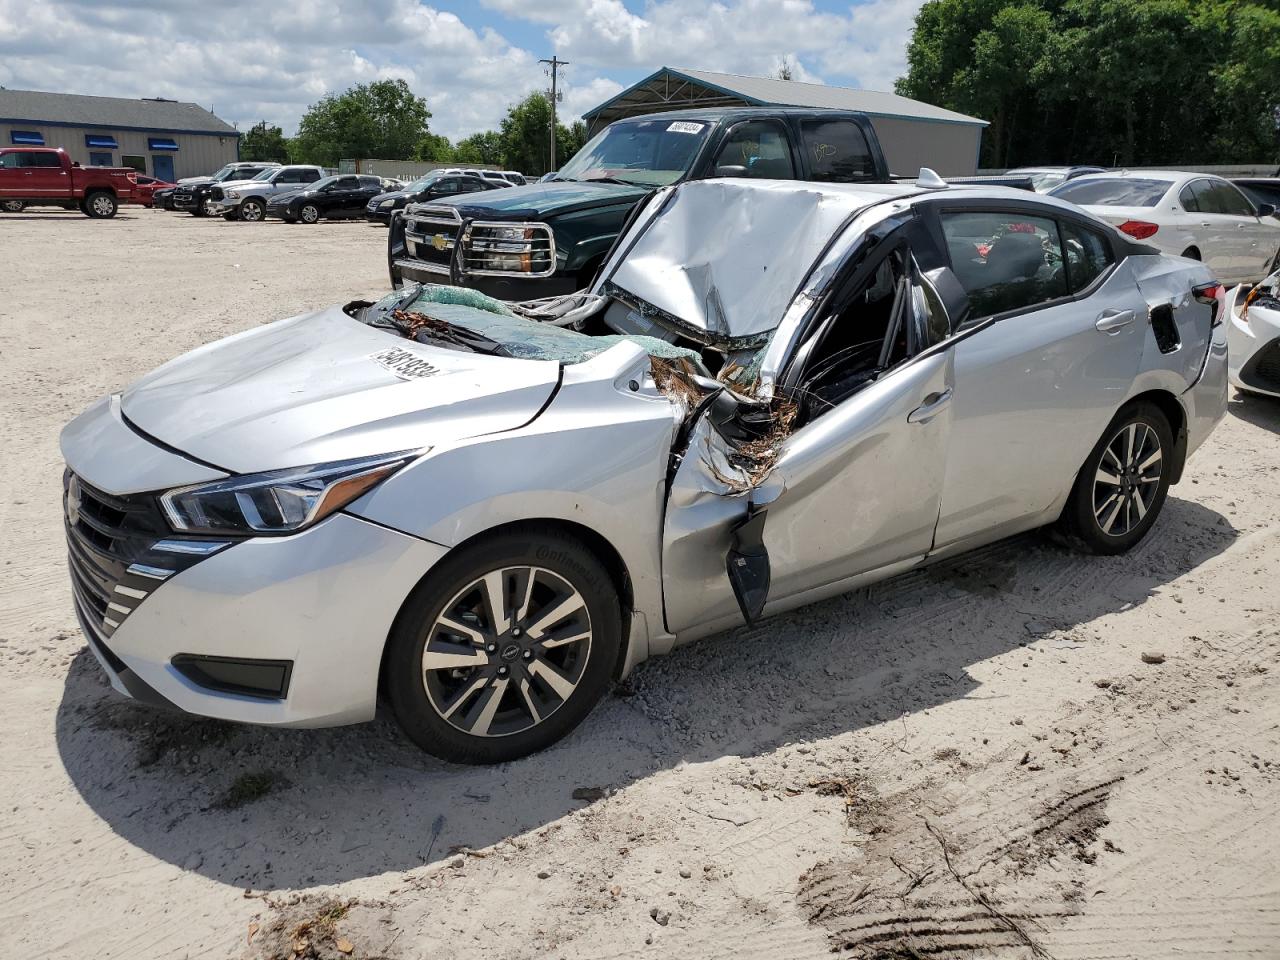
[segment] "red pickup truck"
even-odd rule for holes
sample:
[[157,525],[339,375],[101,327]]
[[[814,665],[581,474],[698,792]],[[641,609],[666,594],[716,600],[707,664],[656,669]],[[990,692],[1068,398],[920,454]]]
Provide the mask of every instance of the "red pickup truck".
[[25,205],[55,205],[69,209],[77,207],[91,218],[109,218],[115,215],[120,203],[134,201],[136,194],[136,172],[130,168],[102,167],[84,167],[72,162],[64,150],[48,148],[0,148],[0,208],[7,210],[21,209]]

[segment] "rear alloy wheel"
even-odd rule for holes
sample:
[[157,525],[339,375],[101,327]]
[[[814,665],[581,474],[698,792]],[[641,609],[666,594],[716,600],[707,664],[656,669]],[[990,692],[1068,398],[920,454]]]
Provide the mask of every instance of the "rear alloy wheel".
[[1173,448],[1172,432],[1164,414],[1154,405],[1140,403],[1126,408],[1118,414],[1082,468],[1063,516],[1063,525],[1072,539],[1089,552],[1097,554],[1117,554],[1125,552],[1138,543],[1154,523],[1167,496]]
[[85,197],[84,204],[84,211],[88,217],[98,219],[107,219],[115,216],[117,209],[117,200],[111,193],[103,191],[96,191]]
[[320,210],[313,204],[307,204],[302,206],[299,212],[299,219],[306,224],[315,224],[320,218]]
[[16,213],[21,212],[24,208],[24,202],[20,200],[5,200],[0,207],[4,212]]
[[255,199],[249,199],[242,202],[239,207],[239,218],[246,222],[259,222],[264,219],[265,210],[262,202]]
[[387,686],[394,712],[404,730],[421,748],[444,759],[469,763],[492,763],[513,760],[549,746],[576,727],[607,689],[620,646],[621,626],[617,594],[605,569],[581,543],[551,530],[541,534],[511,534],[462,551],[433,570],[411,596],[393,628],[387,659]]

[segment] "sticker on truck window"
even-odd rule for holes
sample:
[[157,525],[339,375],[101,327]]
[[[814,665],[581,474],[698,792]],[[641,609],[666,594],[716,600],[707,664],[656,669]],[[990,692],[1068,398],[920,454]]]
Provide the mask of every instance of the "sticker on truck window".
[[703,129],[703,124],[697,122],[681,121],[675,121],[670,123],[666,129],[669,132],[673,132],[691,134],[699,134]]
[[425,359],[410,351],[397,347],[393,347],[370,355],[370,359],[382,366],[401,379],[408,380],[429,377],[440,373],[440,369]]

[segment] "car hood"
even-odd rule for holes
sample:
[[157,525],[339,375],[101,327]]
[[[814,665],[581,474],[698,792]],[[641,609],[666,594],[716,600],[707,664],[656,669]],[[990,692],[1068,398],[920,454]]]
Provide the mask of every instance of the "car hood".
[[622,184],[570,181],[551,182],[466,194],[447,199],[429,201],[433,205],[446,205],[480,210],[499,219],[524,219],[534,216],[541,218],[588,208],[632,203],[651,192],[650,188]]
[[394,200],[398,201],[402,199],[412,200],[419,194],[404,190],[392,191],[378,194],[371,198],[369,202],[379,204],[388,200]]
[[225,191],[231,189],[238,189],[251,185],[258,187],[274,188],[274,184],[269,181],[257,181],[250,179],[245,179],[241,180],[233,180],[218,182],[217,185]]
[[199,348],[162,366],[127,388],[122,397],[122,414],[139,431],[190,456],[234,473],[248,473],[432,446],[519,427],[535,417],[555,391],[561,374],[558,363],[491,356],[426,346],[356,321],[336,307],[270,324]]

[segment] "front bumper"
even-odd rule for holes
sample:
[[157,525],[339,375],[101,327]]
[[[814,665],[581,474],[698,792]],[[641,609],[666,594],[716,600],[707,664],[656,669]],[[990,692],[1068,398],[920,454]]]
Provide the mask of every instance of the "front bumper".
[[[108,638],[83,610],[78,610],[92,648],[117,689],[142,701],[166,702],[186,712],[228,720],[282,726],[328,726],[369,720],[374,716],[381,656],[389,631],[403,601],[427,570],[446,554],[446,548],[340,512],[297,536],[254,539],[234,544],[164,581],[134,608]],[[180,655],[291,663],[286,697],[276,699],[232,693],[199,686],[173,664]]]
[[[544,297],[561,296],[575,292],[579,287],[576,275],[557,272],[550,277],[535,278],[513,275],[509,277],[484,275],[480,276],[463,275],[461,286],[474,289],[500,300],[521,301]],[[401,256],[390,261],[390,274],[393,287],[399,288],[405,282],[447,284],[451,283],[448,269],[429,262]]]
[[[65,429],[61,444],[70,469],[83,484],[66,507],[70,568],[77,615],[93,652],[117,691],[139,700],[227,720],[286,726],[324,726],[368,720],[374,715],[381,657],[389,631],[402,603],[423,575],[447,553],[447,548],[341,512],[297,535],[244,539],[203,555],[181,552],[193,542],[169,533],[155,506],[156,491],[225,475],[143,439],[124,422],[114,397],[97,403]],[[183,655],[224,660],[288,663],[284,697],[254,696],[197,683],[173,663]]]
[[208,201],[208,205],[215,215],[224,215],[238,210],[240,200],[224,198],[220,200],[212,200]]
[[1238,287],[1229,298],[1226,323],[1228,340],[1228,373],[1230,382],[1239,389],[1280,398],[1280,311],[1254,305],[1250,307],[1246,322],[1236,316],[1236,303],[1245,287]]

